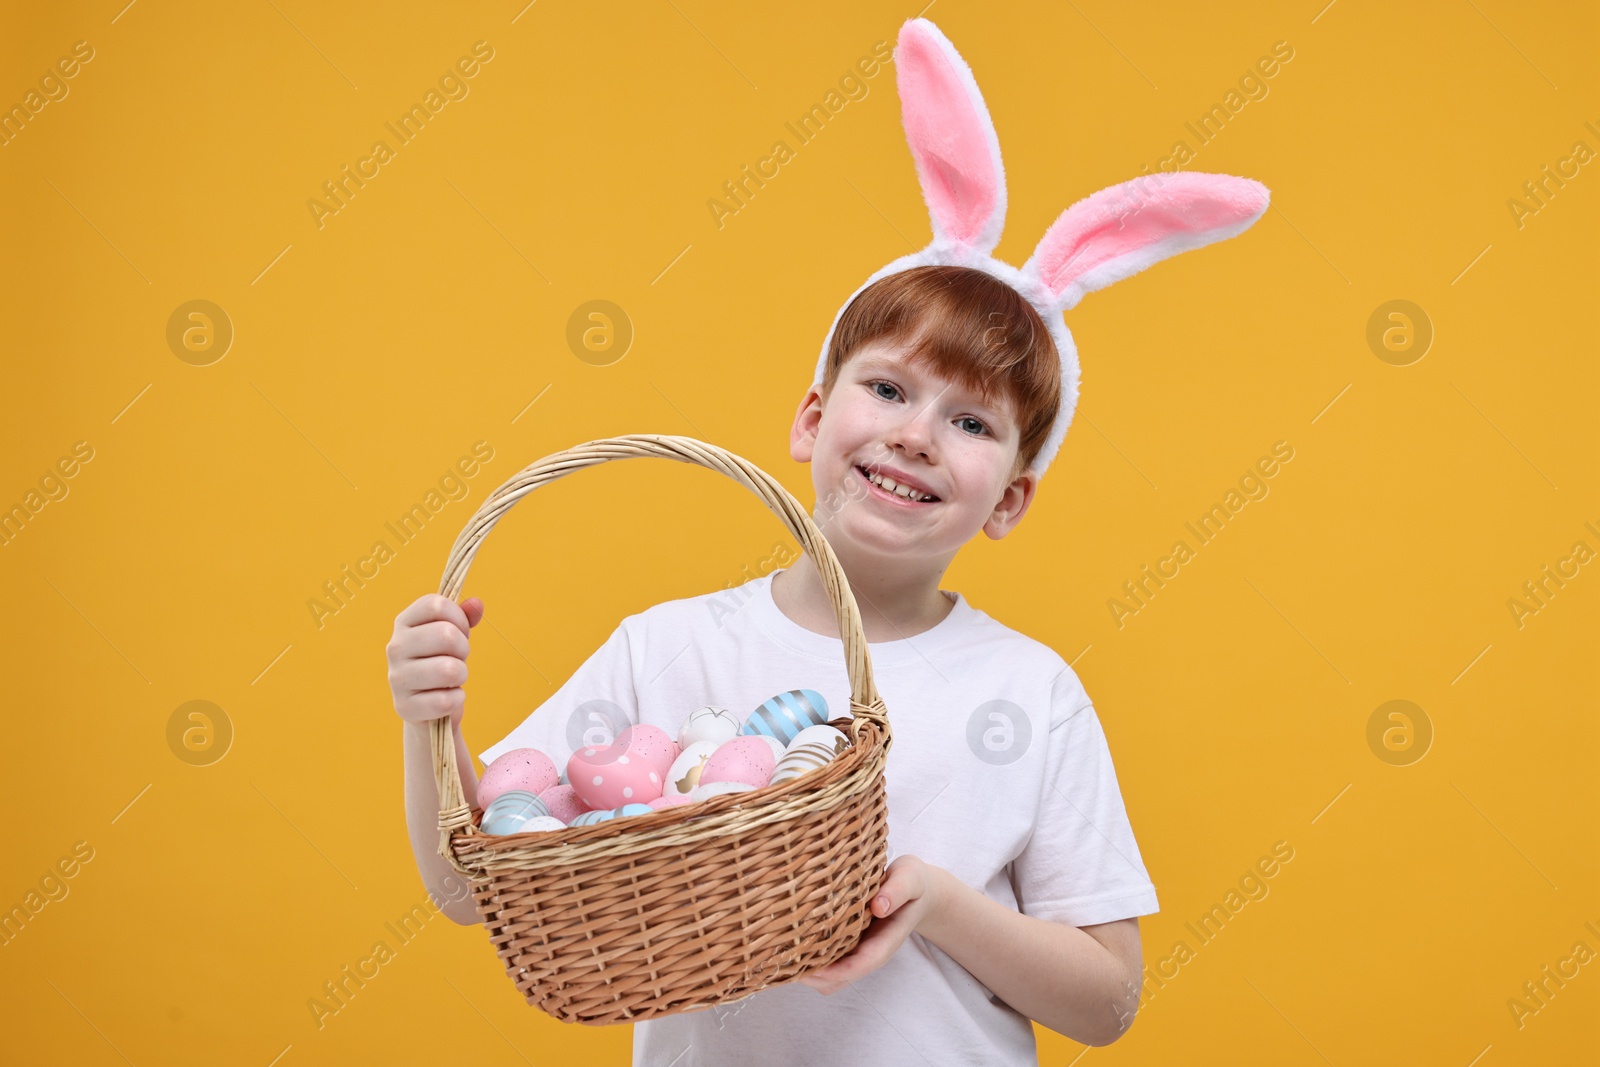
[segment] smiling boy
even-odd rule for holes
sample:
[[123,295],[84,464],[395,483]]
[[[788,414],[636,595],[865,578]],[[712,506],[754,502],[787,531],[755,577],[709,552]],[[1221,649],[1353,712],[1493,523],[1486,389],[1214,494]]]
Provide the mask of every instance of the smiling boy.
[[[932,243],[877,270],[838,311],[790,430],[791,457],[809,465],[818,502],[813,515],[849,580],[894,738],[885,766],[890,861],[864,937],[852,952],[824,969],[715,1008],[647,1019],[633,1026],[636,1065],[1036,1064],[1033,1021],[1086,1044],[1106,1045],[1126,1031],[1137,1011],[1141,954],[1137,918],[1158,911],[1095,708],[1071,667],[1051,648],[1004,625],[939,584],[956,553],[979,533],[998,541],[1019,526],[1078,404],[1077,350],[1061,316],[1083,297],[1176,254],[1239,234],[1265,214],[1269,190],[1250,179],[1190,172],[1137,178],[1079,200],[1055,219],[1021,269],[992,258],[1004,221],[1006,194],[997,138],[970,69],[932,22],[915,18],[903,24],[894,56],[905,130],[933,227]],[[775,694],[802,687],[821,693],[833,718],[847,716],[851,692],[835,615],[813,561],[802,554],[792,566],[744,583],[732,614],[719,592],[664,602],[624,619],[611,636],[539,710],[480,756],[485,764],[514,748],[538,747],[560,766],[590,737],[646,722],[675,734],[686,713],[708,703],[746,713]],[[475,803],[477,781],[460,729],[468,635],[484,614],[477,597],[458,605],[441,596],[423,596],[399,615],[388,651],[396,709],[406,724],[407,817],[419,870],[432,888],[453,874],[439,853],[429,720],[452,718],[466,803]],[[466,903],[444,909],[457,923],[478,921]],[[1016,581],[1026,595],[1041,589],[1035,575]]]
[[[947,620],[961,600],[938,589],[956,552],[980,532],[999,540],[1015,529],[1033,501],[1039,478],[1029,470],[1060,410],[1060,360],[1036,311],[1004,284],[976,269],[927,266],[886,277],[862,291],[841,316],[831,338],[824,380],[805,395],[791,430],[792,458],[810,464],[818,499],[847,499],[837,511],[817,517],[856,594],[870,650],[880,640],[910,643]],[[1116,896],[1127,916],[1078,925],[1035,919],[996,898],[916,855],[899,854],[872,909],[876,921],[854,953],[800,981],[830,994],[882,967],[913,933],[942,950],[1012,1009],[1087,1044],[1107,1044],[1125,1030],[1135,1014],[1141,958],[1137,916],[1155,911],[1155,896],[1137,853],[1120,799],[1103,793],[1090,808],[1107,814],[1101,831],[1123,848],[1127,884],[1096,893],[1102,910]],[[833,608],[812,559],[802,555],[793,567],[774,574],[769,593],[780,610],[811,632],[837,634]],[[1114,772],[1086,696],[1066,663],[1048,663],[1052,686],[1069,678],[1081,705],[1071,710],[1091,752],[1077,751],[1114,791]],[[927,724],[908,722],[890,708],[899,748],[889,758],[893,781],[898,750],[920,743],[905,736]],[[1007,645],[1036,644],[1007,630],[1005,641],[985,633],[988,657]],[[1007,722],[1002,698],[988,712],[1015,744],[1017,722]],[[1037,782],[1027,782],[1006,802],[1028,804]],[[1056,826],[1033,832],[1035,849],[1054,840]],[[1039,645],[1018,661],[1059,659]],[[962,789],[953,775],[941,796]],[[897,805],[891,798],[891,847]],[[968,724],[943,723],[954,734]]]
[[[867,286],[840,316],[824,378],[805,393],[790,430],[791,456],[810,465],[819,523],[857,599],[877,686],[895,731],[885,770],[891,858],[867,934],[853,952],[821,971],[713,1009],[644,1020],[634,1030],[635,1064],[1036,1063],[1032,1020],[1086,1044],[1107,1044],[1126,1030],[1137,1009],[1140,945],[1136,917],[1157,910],[1095,710],[1074,672],[1054,650],[1001,624],[938,584],[958,550],[980,532],[999,540],[1017,527],[1038,488],[1032,465],[1060,411],[1060,357],[1037,312],[1011,288],[981,270],[931,265],[906,271]],[[793,565],[744,583],[732,614],[722,591],[661,603],[624,619],[610,638],[537,712],[479,755],[484,765],[514,748],[538,748],[563,767],[587,732],[646,722],[675,734],[686,712],[706,703],[746,712],[774,694],[801,687],[820,691],[834,716],[848,716],[850,689],[836,617],[811,559],[802,554]],[[425,700],[427,655],[461,667],[468,631],[483,618],[482,602],[423,597],[399,616],[390,655],[397,710]],[[408,814],[419,868],[429,885],[441,885],[450,871],[438,854],[425,714],[407,725]],[[458,763],[470,804],[477,786],[457,723]],[[479,921],[467,901],[443,909],[458,923]]]

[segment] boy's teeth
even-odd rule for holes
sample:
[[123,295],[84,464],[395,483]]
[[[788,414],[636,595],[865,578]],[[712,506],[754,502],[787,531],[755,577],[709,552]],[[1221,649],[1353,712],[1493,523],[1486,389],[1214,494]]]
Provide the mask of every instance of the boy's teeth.
[[899,485],[891,479],[870,472],[866,472],[869,480],[890,492],[915,501],[922,501],[930,498],[906,487]]

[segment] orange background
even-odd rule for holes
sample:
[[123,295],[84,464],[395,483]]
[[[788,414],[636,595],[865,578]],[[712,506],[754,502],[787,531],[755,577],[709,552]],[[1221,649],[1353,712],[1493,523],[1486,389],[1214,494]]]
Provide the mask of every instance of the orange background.
[[[566,1062],[628,1062],[630,1030],[563,1026],[524,1004],[479,930],[433,919],[321,1026],[307,1004],[424,898],[404,831],[399,727],[385,679],[384,647],[401,607],[436,588],[451,542],[486,494],[532,460],[589,439],[639,431],[693,435],[746,455],[811,504],[810,471],[789,459],[786,432],[835,309],[872,270],[929,238],[888,67],[720,228],[706,203],[781,136],[916,9],[884,5],[633,4],[175,4],[110,2],[7,9],[0,34],[0,103],[19,102],[82,40],[94,53],[1,149],[7,372],[0,507],[58,493],[0,548],[11,715],[1,907],[21,906],[65,857],[58,893],[0,946],[8,1060],[33,1063]],[[972,65],[996,122],[1010,186],[1002,259],[1019,264],[1062,208],[1154,165],[1281,40],[1294,53],[1188,166],[1259,179],[1274,205],[1251,230],[1090,296],[1067,316],[1084,364],[1080,414],[1024,525],[959,556],[944,585],[1073,661],[1101,715],[1162,912],[1141,922],[1152,981],[1134,1029],[1085,1063],[1561,1064],[1600,1039],[1600,963],[1590,961],[1519,1021],[1508,1003],[1582,944],[1600,953],[1594,653],[1600,580],[1592,560],[1520,621],[1508,603],[1580,543],[1600,551],[1592,311],[1600,177],[1592,160],[1519,221],[1509,202],[1582,143],[1600,151],[1595,12],[1566,4],[1005,6],[944,1],[925,9]],[[489,610],[475,643],[465,729],[478,752],[534,709],[631,611],[750,578],[788,537],[749,493],[705,470],[648,460],[588,470],[527,498],[484,545],[467,584]],[[1119,628],[1108,604],[1280,440],[1294,455],[1212,543]],[[307,205],[480,40],[494,50],[466,87],[320,227]],[[319,620],[308,605],[481,440],[494,457],[338,611]],[[1280,842],[1294,854],[1209,944],[1187,930]],[[615,303],[634,331],[625,355],[569,345],[569,317],[592,299]],[[1369,320],[1390,300],[1411,301],[1435,335],[1427,351],[1368,344]],[[234,331],[228,350],[168,343],[169,319],[192,299],[214,303]],[[220,709],[188,745],[168,725],[194,699]],[[1420,708],[1370,744],[1369,720],[1392,699]],[[1042,1062],[1074,1063],[1082,1046],[1040,1029]],[[80,440],[93,457],[49,478]]]

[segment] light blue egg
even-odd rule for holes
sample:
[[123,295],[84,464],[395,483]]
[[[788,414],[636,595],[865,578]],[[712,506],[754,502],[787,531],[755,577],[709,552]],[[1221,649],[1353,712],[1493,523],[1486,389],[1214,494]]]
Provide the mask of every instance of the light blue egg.
[[506,805],[516,801],[524,802],[543,803],[537,795],[527,790],[513,789],[500,794],[486,806],[486,811],[500,805]]
[[524,824],[536,818],[551,815],[548,807],[539,797],[527,791],[513,790],[497,796],[485,809],[480,827],[486,834],[503,835],[518,833]]
[[568,827],[575,827],[586,826],[609,820],[616,816],[616,812],[612,810],[595,810],[582,813],[575,818]]
[[770,698],[750,714],[742,728],[743,735],[767,736],[774,738],[785,747],[802,729],[826,723],[829,717],[827,703],[820,693],[809,689],[795,689]]
[[494,814],[527,811],[529,818],[550,814],[548,807],[541,798],[530,792],[522,790],[510,790],[498,796],[484,808],[485,817]]
[[650,814],[654,810],[648,804],[638,803],[630,803],[614,810],[617,817],[622,817],[646,814]]

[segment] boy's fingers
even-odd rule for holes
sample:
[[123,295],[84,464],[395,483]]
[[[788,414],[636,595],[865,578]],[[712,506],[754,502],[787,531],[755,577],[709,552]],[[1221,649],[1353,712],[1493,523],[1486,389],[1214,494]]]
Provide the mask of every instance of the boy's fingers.
[[481,620],[484,614],[484,607],[481,598],[473,597],[463,601],[459,604],[466,616],[469,628],[475,627]]
[[448,621],[460,628],[464,634],[467,620],[462,608],[448,598],[438,594],[431,594],[419,598],[406,607],[396,618],[396,632],[435,621]]
[[879,917],[885,917],[892,913],[905,902],[909,895],[907,887],[903,884],[909,877],[904,866],[897,867],[892,865],[887,872],[878,892],[870,903],[873,914]]

